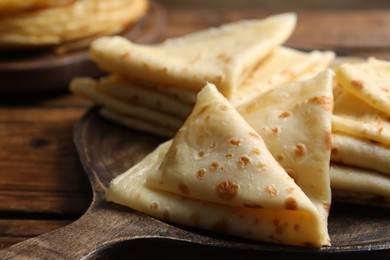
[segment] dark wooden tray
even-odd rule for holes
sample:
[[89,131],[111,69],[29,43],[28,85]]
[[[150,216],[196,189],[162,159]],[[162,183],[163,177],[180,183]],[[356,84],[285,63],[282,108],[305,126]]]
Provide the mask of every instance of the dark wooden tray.
[[[57,92],[65,90],[68,86],[71,79],[78,76],[83,76],[96,77],[101,76],[105,73],[100,70],[96,64],[89,60],[88,55],[88,50],[87,46],[83,48],[59,54],[53,49],[48,49],[7,53],[0,53],[0,94],[34,94],[46,92]],[[125,31],[122,35],[136,43],[152,43],[157,42],[163,39],[164,35],[166,15],[164,8],[155,2],[151,2],[150,7],[146,15],[141,19]]]
[[19,257],[46,259],[78,259],[82,258],[101,259],[123,257],[129,258],[162,257],[169,259],[188,259],[197,259],[201,257],[212,257],[256,259],[273,256],[278,257],[283,256],[292,259],[345,259],[345,257],[388,259],[390,252],[390,209],[384,209],[333,203],[329,219],[329,230],[333,246],[315,249],[285,246],[231,237],[163,222],[123,206],[105,201],[104,195],[110,181],[140,160],[165,139],[159,137],[128,129],[101,118],[98,114],[98,108],[94,108],[87,113],[74,128],[74,141],[82,163],[89,178],[93,192],[92,203],[86,213],[78,220],[56,231],[30,239],[0,251],[0,259],[12,259]]

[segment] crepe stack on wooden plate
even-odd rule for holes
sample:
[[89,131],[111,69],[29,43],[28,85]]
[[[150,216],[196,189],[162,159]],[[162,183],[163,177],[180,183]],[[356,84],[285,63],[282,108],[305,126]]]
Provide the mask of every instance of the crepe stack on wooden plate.
[[99,66],[110,73],[109,77],[98,80],[87,78],[74,79],[70,87],[73,92],[90,98],[105,108],[101,111],[105,117],[130,127],[172,138],[192,109],[198,92],[206,82],[214,83],[218,89],[235,107],[239,107],[264,92],[279,85],[299,79],[310,78],[328,66],[334,57],[334,53],[314,51],[307,53],[282,46],[294,30],[297,17],[292,13],[271,16],[263,19],[239,21],[172,39],[153,45],[138,45],[120,37],[104,37],[93,42],[90,49],[90,56]]
[[294,14],[288,13],[257,20],[240,21],[151,45],[138,45],[120,37],[102,37],[91,44],[90,57],[111,75],[101,79],[75,78],[69,88],[75,93],[91,99],[101,106],[101,114],[107,118],[131,128],[171,138],[135,166],[113,180],[107,192],[107,199],[133,208],[163,220],[257,240],[293,245],[318,247],[330,245],[327,222],[332,199],[344,202],[389,207],[389,106],[389,66],[387,62],[371,59],[366,62],[353,64],[343,63],[331,69],[330,65],[334,58],[334,53],[314,51],[307,53],[282,46],[294,29],[296,18]]
[[370,58],[366,61],[352,64],[346,63],[335,68],[336,75],[335,80],[336,84],[334,113],[332,118],[333,132],[331,178],[334,197],[343,201],[360,204],[377,206],[390,207],[390,62]]

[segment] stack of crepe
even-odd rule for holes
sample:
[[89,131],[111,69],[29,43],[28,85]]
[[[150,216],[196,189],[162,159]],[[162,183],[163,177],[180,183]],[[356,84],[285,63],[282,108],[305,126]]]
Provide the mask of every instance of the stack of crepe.
[[[266,126],[272,138],[264,138],[256,132],[224,96],[211,84],[206,85],[199,93],[194,109],[173,139],[162,144],[144,159],[111,182],[106,194],[107,200],[128,206],[162,220],[256,240],[289,245],[312,247],[330,246],[330,241],[327,226],[331,200],[329,173],[331,123],[332,95],[332,75],[330,71],[326,71],[312,80],[275,89],[259,97],[259,106],[251,109],[252,115],[268,115],[256,120],[258,126]],[[312,128],[307,127],[304,133],[296,134],[294,127],[302,125],[305,121],[309,124],[316,123]],[[274,103],[280,98],[287,102]],[[319,99],[327,100],[325,107]],[[273,131],[278,128],[280,132]]]
[[332,119],[333,132],[331,176],[334,197],[342,201],[374,206],[390,207],[390,62],[372,58],[365,61],[352,64],[348,63],[335,67],[335,101]]
[[152,45],[138,45],[120,37],[103,37],[93,42],[90,49],[90,57],[103,69],[111,73],[108,77],[97,80],[86,78],[73,79],[70,89],[75,93],[88,97],[103,106],[102,113],[105,117],[130,127],[156,134],[171,137],[176,133],[193,108],[197,92],[208,82],[215,84],[220,92],[236,107],[249,102],[255,97],[277,86],[299,79],[311,78],[328,66],[334,57],[334,53],[315,51],[307,53],[282,46],[294,30],[296,22],[295,14],[287,13],[256,20],[244,20],[197,32],[177,38],[167,40],[161,43]]
[[[282,14],[259,20],[241,21],[148,46],[134,44],[120,37],[104,37],[91,44],[91,58],[111,74],[97,81],[90,78],[77,78],[72,81],[71,90],[76,94],[90,98],[102,106],[101,113],[105,117],[130,127],[171,138],[133,167],[112,181],[107,192],[107,199],[130,207],[163,220],[257,240],[290,245],[317,247],[330,245],[327,223],[331,202],[329,167],[331,147],[331,112],[333,107],[332,74],[330,70],[318,73],[328,67],[334,56],[332,52],[302,52],[281,46],[295,28],[296,18],[294,14]],[[297,127],[303,127],[305,131],[297,132]]]
[[[113,180],[107,192],[107,199],[130,207],[163,220],[257,240],[290,245],[318,247],[330,245],[327,223],[332,198],[359,204],[365,195],[388,198],[389,182],[383,171],[388,168],[386,141],[388,118],[384,113],[384,103],[366,93],[359,105],[360,110],[353,107],[351,91],[345,82],[366,82],[359,79],[348,79],[350,74],[347,63],[338,67],[334,71],[328,68],[334,57],[332,52],[303,52],[282,46],[295,27],[296,16],[289,13],[258,20],[240,21],[151,45],[138,45],[120,37],[102,37],[91,44],[90,57],[110,74],[102,79],[77,78],[72,81],[70,88],[74,93],[91,99],[101,106],[102,116],[131,128],[171,138],[133,167]],[[368,172],[361,164],[361,157],[374,150],[374,156],[378,163]],[[374,131],[368,126],[363,129],[358,128],[361,121],[380,120],[381,127]],[[368,199],[366,204],[386,206],[386,202],[373,204]],[[389,90],[384,83],[379,88],[384,93]],[[370,60],[370,64],[380,65],[382,61]],[[368,109],[366,103],[381,105]]]
[[0,50],[10,50],[29,49],[70,44],[81,46],[100,36],[117,34],[122,32],[126,28],[136,21],[146,13],[148,5],[148,0],[35,0],[0,0]]

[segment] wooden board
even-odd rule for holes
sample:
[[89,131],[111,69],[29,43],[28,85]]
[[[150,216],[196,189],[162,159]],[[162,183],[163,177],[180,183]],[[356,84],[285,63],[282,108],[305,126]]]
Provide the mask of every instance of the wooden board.
[[[98,68],[96,64],[89,60],[88,55],[88,43],[84,43],[86,46],[80,49],[79,48],[61,53],[61,48],[37,50],[33,51],[22,51],[18,53],[0,53],[0,94],[33,94],[48,92],[57,92],[66,90],[71,79],[78,76],[83,76],[96,77],[101,76],[105,73]],[[151,2],[150,7],[145,16],[130,27],[121,35],[137,43],[152,43],[160,41],[164,37],[165,23],[165,10],[157,3]]]
[[347,256],[361,257],[368,256],[386,260],[390,253],[390,209],[374,208],[333,203],[329,219],[329,230],[333,246],[318,249],[284,246],[226,236],[191,228],[169,224],[150,217],[126,207],[105,201],[104,194],[111,180],[139,161],[165,139],[159,137],[127,129],[99,117],[97,107],[87,113],[74,129],[74,140],[83,165],[91,183],[94,195],[92,204],[85,214],[78,220],[63,228],[25,241],[0,251],[0,259],[12,259],[17,256],[44,258],[56,258],[77,259],[87,256],[91,258],[118,257],[156,257],[162,255],[170,259],[181,259],[184,253],[190,260],[200,256],[231,257],[237,255],[247,259],[276,256],[287,256],[292,259],[311,259],[315,257],[321,259],[341,259]]

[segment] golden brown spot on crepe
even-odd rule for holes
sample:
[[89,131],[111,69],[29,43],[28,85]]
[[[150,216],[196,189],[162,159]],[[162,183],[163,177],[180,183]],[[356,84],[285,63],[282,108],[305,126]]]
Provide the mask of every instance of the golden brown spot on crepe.
[[331,149],[331,154],[333,155],[337,155],[339,151],[340,150],[336,147],[335,147]]
[[222,105],[221,107],[220,105],[220,110],[223,111],[227,111],[228,110],[228,106],[226,105]]
[[219,167],[219,166],[218,162],[212,162],[209,166],[210,170],[214,171],[218,169]]
[[288,210],[296,210],[298,206],[297,200],[293,197],[288,197],[285,201],[285,208]]
[[128,57],[130,54],[130,52],[128,51],[124,51],[120,56],[120,58],[124,59]]
[[281,154],[277,156],[276,159],[278,162],[282,162],[284,160],[284,156]]
[[169,219],[170,215],[169,211],[166,209],[163,211],[163,218],[167,220]]
[[241,145],[241,141],[240,140],[232,139],[228,142],[232,145],[234,146],[238,146],[237,147]]
[[203,151],[199,151],[198,154],[198,158],[203,158],[205,153]]
[[285,76],[291,79],[292,78],[295,76],[294,72],[290,70],[286,69],[281,72],[284,76]]
[[333,108],[333,98],[332,98],[328,96],[317,96],[310,98],[309,102],[316,105],[320,105],[323,109],[329,112],[332,112]]
[[279,192],[278,191],[274,185],[273,184],[269,184],[266,189],[267,192],[272,196],[277,196]]
[[183,183],[179,183],[178,186],[178,187],[180,191],[181,192],[185,194],[189,194],[190,191],[188,186],[187,185]]
[[325,145],[327,150],[331,150],[332,148],[332,136],[331,132],[327,132],[325,135]]
[[252,148],[252,153],[259,155],[261,154],[261,150],[257,148]]
[[288,227],[288,223],[286,222],[282,223],[281,224],[279,219],[274,219],[273,223],[274,225],[274,229],[276,234],[283,234],[287,227]]
[[224,218],[222,218],[214,224],[213,229],[215,231],[219,233],[226,233],[228,230],[228,221]]
[[299,224],[295,224],[293,227],[294,231],[299,231],[300,229],[300,225]]
[[293,114],[291,112],[287,111],[286,111],[282,113],[277,117],[282,118],[287,118],[291,116]]
[[275,135],[277,135],[279,132],[279,128],[277,127],[273,127],[272,129],[271,127],[271,132]]
[[306,144],[299,143],[295,146],[294,153],[296,157],[302,157],[306,154],[307,150],[306,146],[304,145]]
[[197,173],[197,177],[200,179],[204,179],[206,173],[206,169],[204,168],[202,168],[198,170]]
[[242,168],[246,167],[250,162],[250,159],[247,157],[243,156],[239,158],[238,162],[241,167]]
[[217,58],[218,58],[226,62],[228,62],[232,59],[227,55],[225,54],[227,53],[223,53],[223,52],[219,54],[218,53]]
[[390,92],[389,88],[385,87],[380,87],[381,90],[387,93],[389,93]]
[[351,86],[359,90],[362,90],[365,86],[364,87],[364,82],[359,80],[352,80],[351,82]]
[[226,159],[230,159],[233,158],[233,154],[232,153],[228,153],[224,155]]
[[158,203],[156,202],[152,202],[150,205],[150,209],[155,211],[156,210],[158,209]]
[[201,215],[198,213],[193,213],[191,216],[191,221],[195,226],[199,226]]
[[239,187],[236,183],[226,180],[217,185],[215,189],[216,195],[220,198],[224,200],[229,200],[233,199],[237,195]]
[[289,194],[295,191],[295,188],[294,187],[291,187],[287,188],[287,193],[289,193]]
[[260,137],[258,133],[254,132],[250,132],[248,133],[250,137],[252,137],[256,139],[260,139]]
[[260,170],[264,170],[268,169],[268,165],[264,164],[266,163],[259,162],[257,165],[257,166]]

